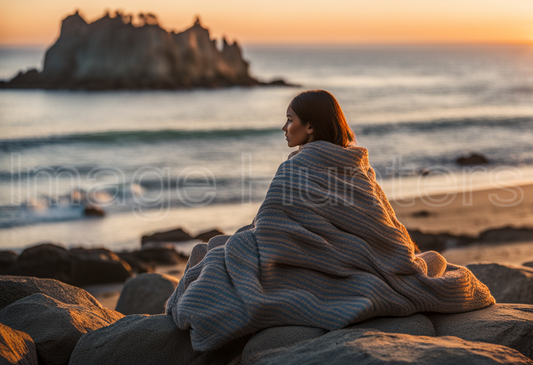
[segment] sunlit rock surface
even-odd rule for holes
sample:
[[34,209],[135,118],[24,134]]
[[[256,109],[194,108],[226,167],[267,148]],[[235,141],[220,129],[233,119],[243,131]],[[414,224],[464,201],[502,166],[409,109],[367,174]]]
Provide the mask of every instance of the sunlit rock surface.
[[3,364],[38,365],[38,359],[35,345],[31,337],[27,333],[15,330],[1,323],[0,324],[0,363]]
[[[15,330],[25,332],[33,339],[39,358],[45,363],[56,363],[85,364],[159,364],[166,363],[189,364],[315,364],[375,363],[444,364],[533,364],[533,304],[495,304],[479,310],[453,314],[425,312],[406,317],[387,317],[373,318],[342,329],[329,332],[319,328],[296,326],[281,326],[268,328],[253,334],[248,334],[214,351],[203,353],[195,352],[191,346],[189,331],[178,329],[170,315],[127,315],[103,308],[91,296],[80,289],[53,280],[32,278],[3,276],[0,282],[0,294],[9,294],[0,313],[0,322]],[[121,297],[128,305],[145,308],[153,303],[144,297],[157,298],[159,309],[177,282],[161,285],[154,283],[166,278],[158,274],[148,274],[127,281]],[[127,290],[128,283],[135,284],[132,291]]]
[[18,331],[27,333],[34,341],[39,359],[45,364],[68,364],[71,353],[79,339],[85,334],[100,328],[108,326],[124,316],[118,312],[100,307],[92,306],[88,307],[81,305],[63,303],[45,294],[37,293],[18,300],[0,310],[0,322]]
[[81,306],[102,308],[101,304],[91,295],[83,289],[73,286],[64,283],[53,279],[46,279],[24,276],[16,276],[0,275],[0,310],[12,303],[18,300],[34,294],[41,293],[53,298],[66,304],[72,304]]
[[332,365],[357,364],[426,364],[430,365],[449,364],[477,364],[481,365],[494,364],[532,364],[531,360],[513,349],[503,346],[463,340],[459,338],[449,336],[443,337],[415,336],[404,334],[379,332],[375,330],[360,329],[332,331],[316,339],[301,342],[291,347],[285,347],[264,351],[242,361],[242,365],[307,364],[328,364]]

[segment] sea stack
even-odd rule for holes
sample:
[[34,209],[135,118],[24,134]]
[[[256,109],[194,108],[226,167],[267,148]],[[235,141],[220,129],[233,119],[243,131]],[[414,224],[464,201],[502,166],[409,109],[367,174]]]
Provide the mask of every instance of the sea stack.
[[25,73],[21,72],[13,79],[0,85],[4,88],[90,89],[94,90],[125,89],[177,89],[199,87],[251,86],[265,84],[251,77],[248,70],[249,64],[243,59],[241,50],[236,41],[230,44],[223,38],[221,51],[217,47],[215,39],[211,39],[208,29],[204,28],[197,17],[192,27],[180,33],[168,32],[159,25],[155,16],[151,14],[140,14],[136,23],[132,24],[132,16],[117,12],[113,18],[108,13],[101,18],[88,24],[77,11],[72,15],[68,16],[63,20],[59,38],[46,52],[43,69],[40,73],[33,69]]

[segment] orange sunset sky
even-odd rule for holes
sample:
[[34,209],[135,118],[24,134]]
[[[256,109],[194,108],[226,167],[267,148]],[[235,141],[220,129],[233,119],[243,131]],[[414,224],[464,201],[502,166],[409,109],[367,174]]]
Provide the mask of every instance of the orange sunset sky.
[[242,44],[377,43],[533,43],[533,0],[358,0],[307,0],[303,1],[277,0],[262,1],[250,0],[197,0],[193,1],[161,0],[45,0],[0,0],[0,45],[48,45],[53,43],[59,34],[60,20],[77,9],[87,21],[91,22],[102,16],[107,9],[114,13],[117,8],[127,13],[150,12],[158,16],[160,23],[165,29],[180,31],[190,26],[195,16],[199,14],[203,23],[217,39],[224,33],[230,40],[237,39]]

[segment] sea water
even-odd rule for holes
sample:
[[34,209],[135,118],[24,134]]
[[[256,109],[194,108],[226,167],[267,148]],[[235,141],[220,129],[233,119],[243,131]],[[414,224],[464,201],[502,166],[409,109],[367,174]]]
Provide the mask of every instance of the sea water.
[[[253,220],[278,167],[294,149],[287,146],[282,128],[288,103],[302,89],[326,89],[335,95],[357,137],[357,144],[369,149],[369,157],[378,179],[391,200],[425,193],[493,187],[503,183],[533,181],[533,46],[518,45],[434,46],[244,46],[242,50],[252,75],[262,80],[281,78],[299,87],[237,87],[213,90],[200,89],[189,91],[116,91],[0,90],[0,249],[20,249],[39,242],[61,242],[67,246],[103,246],[113,249],[132,249],[138,247],[141,235],[156,231],[182,227],[193,234],[217,227],[228,234]],[[20,70],[31,68],[41,69],[45,48],[0,48],[0,79],[10,79]],[[477,152],[490,160],[488,165],[474,169],[457,165],[456,158]],[[84,202],[88,200],[104,208],[105,218],[84,216]],[[419,173],[425,169],[432,172],[428,177]]]

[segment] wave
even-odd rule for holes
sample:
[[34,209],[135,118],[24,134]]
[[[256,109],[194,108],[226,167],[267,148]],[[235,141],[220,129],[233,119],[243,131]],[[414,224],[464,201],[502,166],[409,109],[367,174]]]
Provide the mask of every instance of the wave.
[[[235,139],[258,136],[281,134],[281,128],[277,127],[269,128],[251,128],[216,130],[143,130],[115,131],[61,135],[45,137],[40,137],[0,140],[0,151],[11,152],[48,145],[60,144],[76,144],[80,143],[95,144],[146,144],[159,142],[198,139],[202,140],[211,139],[231,138]],[[431,132],[441,130],[488,127],[493,128],[507,128],[516,129],[533,126],[533,117],[503,117],[495,118],[479,117],[473,118],[438,119],[422,122],[406,122],[377,124],[363,124],[351,126],[357,134],[376,135],[383,135],[407,132]]]
[[263,136],[267,134],[282,133],[281,127],[260,129],[254,128],[211,130],[171,130],[167,129],[161,130],[137,130],[115,131],[61,135],[45,137],[37,137],[13,139],[0,140],[0,150],[8,152],[37,147],[45,145],[86,143],[93,144],[117,144],[154,143],[159,142],[198,139],[204,140],[209,139],[232,138],[237,139],[246,137]]
[[519,129],[525,127],[533,127],[533,117],[503,117],[496,118],[479,117],[475,118],[438,119],[425,122],[412,122],[390,123],[375,125],[367,125],[363,124],[358,126],[353,127],[355,132],[366,135],[376,135],[391,134],[407,132],[431,132],[443,130],[454,130],[472,128],[498,128]]
[[[76,144],[80,143],[95,144],[146,144],[159,142],[198,139],[202,140],[211,139],[231,138],[235,139],[273,134],[281,134],[281,128],[277,127],[269,128],[255,128],[212,130],[140,130],[118,131],[73,134],[42,137],[0,140],[0,151],[11,152],[48,145],[61,144]],[[409,122],[378,124],[360,124],[352,127],[357,134],[376,135],[383,135],[407,132],[430,132],[449,129],[476,128],[486,127],[493,128],[508,128],[515,129],[533,126],[533,117],[518,117],[488,118],[475,118],[439,119],[422,122]]]
[[[186,209],[196,206],[211,205],[234,205],[248,203],[259,203],[264,200],[267,187],[264,185],[263,189],[257,188],[248,195],[243,197],[240,188],[232,189],[217,190],[216,194],[204,197],[203,193],[198,196],[193,193],[186,196],[172,196],[168,192],[155,201],[148,201],[142,206],[143,201],[132,199],[128,197],[124,198],[120,195],[114,196],[111,201],[106,202],[101,206],[107,215],[131,212],[135,209],[141,209],[145,211],[175,208]],[[37,199],[17,205],[0,205],[0,229],[45,223],[70,221],[75,220],[95,219],[84,214],[85,200],[80,203],[73,201],[69,202],[59,201],[54,197],[43,195]],[[193,199],[200,199],[199,203]]]

